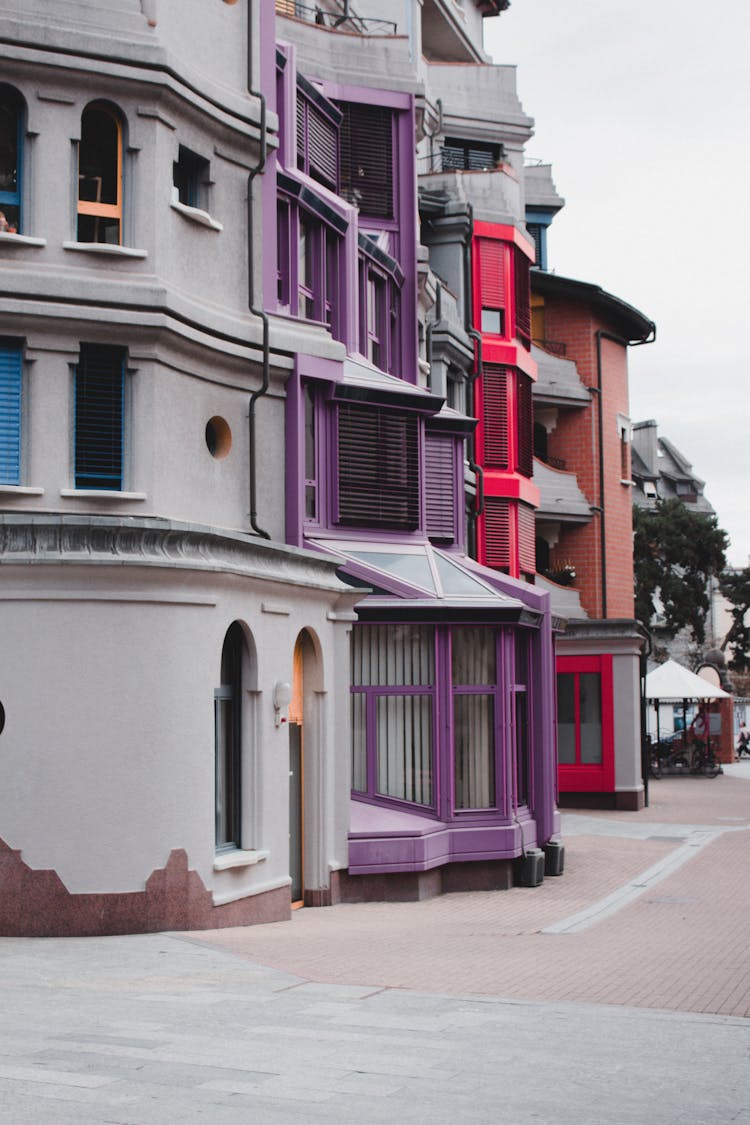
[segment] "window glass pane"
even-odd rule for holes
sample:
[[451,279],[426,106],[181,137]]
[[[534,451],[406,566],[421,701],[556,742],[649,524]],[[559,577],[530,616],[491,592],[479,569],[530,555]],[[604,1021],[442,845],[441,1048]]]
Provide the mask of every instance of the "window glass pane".
[[277,295],[280,306],[289,306],[290,263],[289,206],[281,201],[277,208]]
[[79,214],[78,219],[78,232],[77,237],[79,242],[95,242],[118,246],[120,239],[120,218]]
[[12,90],[1,90],[0,95],[0,192],[6,192],[15,194],[18,188],[18,138],[20,109],[18,99]]
[[359,792],[367,792],[366,701],[366,695],[358,692],[352,692],[351,697],[352,762],[352,789]]
[[369,625],[355,624],[352,633],[352,681],[354,685],[368,686],[373,685],[393,686],[430,685],[434,684],[434,629],[430,626],[406,625]]
[[579,677],[580,685],[580,722],[581,762],[588,764],[600,764],[602,760],[602,722],[601,699],[601,679],[599,673],[581,673]]
[[119,129],[114,117],[103,109],[91,108],[85,110],[82,117],[79,168],[79,200],[110,204],[118,204],[119,170]]
[[443,593],[448,596],[467,596],[475,598],[494,596],[485,585],[436,551],[434,557]]
[[432,698],[426,695],[408,696],[388,696],[377,698],[377,790],[379,794],[425,805],[432,805],[432,769],[431,758],[432,736]]
[[402,554],[382,552],[351,551],[351,557],[392,575],[407,582],[412,583],[432,592],[436,592],[431,570],[425,554]]
[[495,309],[483,308],[481,312],[481,331],[487,333],[501,335],[503,334],[503,315],[502,310]]
[[575,713],[575,673],[559,673],[557,679],[558,709],[558,755],[560,764],[575,764],[576,758]]
[[495,807],[495,788],[494,697],[489,695],[469,694],[454,694],[454,762],[455,790],[454,805],[456,809],[485,808]]
[[451,631],[452,675],[454,685],[494,685],[496,681],[496,635],[494,629],[479,627],[457,627]]

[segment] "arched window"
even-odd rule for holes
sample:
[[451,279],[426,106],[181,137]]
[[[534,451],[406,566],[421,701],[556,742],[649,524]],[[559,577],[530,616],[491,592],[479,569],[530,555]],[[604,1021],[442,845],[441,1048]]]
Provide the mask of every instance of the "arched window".
[[102,103],[91,103],[82,114],[79,153],[78,241],[113,244],[122,243],[122,125],[115,112]]
[[221,656],[221,683],[214,693],[215,723],[215,839],[217,851],[241,848],[241,832],[242,700],[243,666],[246,647],[242,626],[235,621],[226,633]]
[[21,96],[11,87],[0,84],[0,215],[0,231],[15,233],[20,231],[22,222],[21,205],[22,156],[24,105]]

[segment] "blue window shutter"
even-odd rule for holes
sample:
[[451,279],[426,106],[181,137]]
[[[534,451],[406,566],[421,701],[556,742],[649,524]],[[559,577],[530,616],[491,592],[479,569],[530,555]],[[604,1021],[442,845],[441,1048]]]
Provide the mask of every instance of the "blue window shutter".
[[125,352],[123,348],[85,344],[81,346],[75,381],[75,487],[81,489],[122,490]]
[[0,484],[20,485],[22,357],[21,349],[17,347],[0,346]]

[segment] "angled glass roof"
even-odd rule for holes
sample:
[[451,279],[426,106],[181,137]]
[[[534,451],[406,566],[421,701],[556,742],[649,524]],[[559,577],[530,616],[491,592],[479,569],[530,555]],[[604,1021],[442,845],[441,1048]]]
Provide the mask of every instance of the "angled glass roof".
[[472,603],[483,602],[517,604],[519,600],[501,592],[492,584],[461,563],[462,556],[453,556],[437,549],[427,542],[411,544],[379,544],[334,540],[318,540],[318,545],[325,550],[342,558],[344,570],[360,580],[371,579],[373,585],[400,598],[430,599]]

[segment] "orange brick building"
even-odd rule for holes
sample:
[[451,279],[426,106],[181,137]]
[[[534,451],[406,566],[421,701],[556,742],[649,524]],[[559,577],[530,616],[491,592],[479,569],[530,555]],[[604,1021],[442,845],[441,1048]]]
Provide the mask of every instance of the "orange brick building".
[[560,802],[638,809],[644,802],[640,753],[640,652],[644,641],[634,618],[631,478],[627,348],[652,341],[655,327],[642,313],[597,286],[532,269],[532,353],[539,367],[534,390],[534,481],[541,494],[536,516],[537,583],[551,589],[554,607],[567,623],[557,640],[558,731]]

